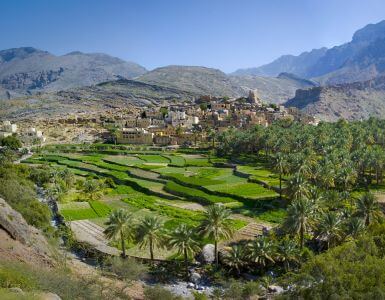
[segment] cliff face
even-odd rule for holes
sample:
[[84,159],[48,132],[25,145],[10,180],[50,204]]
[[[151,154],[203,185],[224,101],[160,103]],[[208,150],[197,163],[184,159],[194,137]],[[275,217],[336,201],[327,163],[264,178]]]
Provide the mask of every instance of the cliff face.
[[27,223],[20,213],[11,208],[4,199],[0,198],[0,259],[15,260],[38,266],[54,266],[55,262],[52,251],[46,239],[39,230],[27,224]]
[[286,102],[286,107],[294,106],[309,114],[316,116],[322,120],[331,121],[335,121],[341,118],[349,120],[357,120],[366,119],[371,116],[375,117],[384,118],[385,114],[385,77],[379,77],[363,82],[357,82],[349,84],[345,84],[323,87],[316,87],[306,90],[297,90],[295,97]]

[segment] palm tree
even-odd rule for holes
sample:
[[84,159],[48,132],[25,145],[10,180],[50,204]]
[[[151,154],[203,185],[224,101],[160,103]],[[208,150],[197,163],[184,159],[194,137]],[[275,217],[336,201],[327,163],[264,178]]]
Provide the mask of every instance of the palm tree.
[[294,262],[298,263],[299,251],[296,244],[293,240],[285,238],[280,243],[277,248],[277,257],[283,264],[286,272],[290,270],[290,262]]
[[370,225],[370,224],[374,218],[379,216],[381,213],[379,205],[377,201],[372,193],[365,193],[362,197],[358,199],[357,204],[357,213],[365,220],[365,224],[366,226]]
[[308,183],[303,176],[298,173],[299,174],[294,175],[289,181],[288,189],[290,197],[293,200],[297,200],[304,197],[308,195],[309,189],[309,185]]
[[199,244],[196,239],[194,230],[185,224],[181,224],[172,232],[169,238],[168,242],[169,246],[173,247],[178,249],[178,253],[179,255],[183,254],[184,258],[185,268],[186,274],[186,278],[188,278],[188,257],[194,255],[200,249]]
[[349,218],[346,224],[345,231],[346,236],[349,236],[353,238],[357,238],[363,231],[365,226],[364,227],[364,223],[362,219],[357,217],[351,217],[353,218]]
[[288,169],[288,165],[287,161],[282,153],[278,153],[275,159],[275,164],[274,168],[279,174],[279,185],[280,195],[280,199],[282,199],[282,175],[286,174]]
[[115,210],[110,213],[109,218],[106,223],[107,227],[104,232],[107,238],[112,240],[116,240],[120,239],[122,250],[122,256],[126,258],[125,244],[125,240],[130,237],[132,232],[130,226],[132,223],[132,215],[124,209],[118,209],[120,210]]
[[224,256],[224,260],[225,264],[233,270],[235,270],[237,275],[239,276],[242,268],[246,265],[246,253],[244,245],[236,244],[232,245],[231,249],[227,252],[226,256]]
[[336,243],[341,239],[341,218],[336,212],[330,211],[326,213],[321,217],[321,218],[318,225],[318,236],[323,239],[326,240],[328,249]]
[[287,212],[287,216],[283,227],[287,229],[291,233],[299,235],[300,241],[300,247],[302,250],[304,243],[304,235],[309,229],[314,209],[313,202],[305,198],[301,198],[292,202],[292,203],[288,208]]
[[139,243],[140,248],[144,248],[148,246],[150,251],[150,257],[153,262],[154,259],[154,248],[158,246],[158,248],[163,246],[164,237],[162,232],[163,224],[160,219],[154,216],[146,216],[141,222],[138,226],[137,231],[137,239]]
[[67,188],[70,188],[74,182],[75,178],[74,174],[67,168],[65,168],[60,174]]
[[228,239],[232,236],[233,232],[232,228],[230,227],[228,222],[230,214],[230,211],[225,208],[224,206],[220,205],[212,205],[207,208],[205,213],[205,217],[200,226],[200,231],[203,235],[208,237],[214,241],[214,246],[215,258],[216,266],[218,267],[219,258],[218,257],[218,242],[223,239]]
[[101,197],[100,193],[102,187],[99,181],[95,179],[88,179],[84,182],[84,186],[83,189],[84,193],[89,195],[90,200],[95,200]]
[[272,242],[265,237],[258,237],[252,242],[248,245],[248,257],[254,262],[258,264],[263,267],[267,266],[268,261],[274,263],[274,258],[273,260],[274,252],[274,246]]

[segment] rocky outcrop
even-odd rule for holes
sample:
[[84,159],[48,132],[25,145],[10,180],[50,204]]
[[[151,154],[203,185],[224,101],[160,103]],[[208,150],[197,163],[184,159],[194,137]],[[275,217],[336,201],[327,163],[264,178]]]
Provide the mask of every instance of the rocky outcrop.
[[53,266],[55,264],[52,251],[47,241],[41,232],[37,229],[27,224],[27,223],[20,213],[11,208],[4,199],[0,198],[0,258],[11,259],[15,259],[29,263],[35,263],[41,265]]
[[286,102],[285,106],[289,107],[294,106],[306,113],[317,117],[322,120],[329,121],[335,121],[339,119],[356,120],[366,119],[372,116],[382,118],[385,116],[385,76],[362,82],[357,82],[349,84],[342,84],[333,86],[319,87],[303,90],[297,90],[295,97]]

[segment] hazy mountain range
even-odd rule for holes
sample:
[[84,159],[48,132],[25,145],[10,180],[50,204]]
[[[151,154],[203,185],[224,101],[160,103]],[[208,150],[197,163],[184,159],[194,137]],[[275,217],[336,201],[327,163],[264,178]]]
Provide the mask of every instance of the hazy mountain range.
[[[258,89],[260,96],[266,102],[283,103],[288,101],[286,105],[293,105],[325,119],[334,119],[344,117],[353,119],[385,113],[378,106],[385,101],[382,91],[383,85],[372,86],[376,79],[385,76],[385,21],[375,24],[370,24],[357,31],[350,42],[329,49],[323,48],[305,52],[297,56],[285,55],[270,63],[256,68],[240,69],[230,74],[226,74],[219,70],[210,68],[193,66],[167,66],[148,71],[137,63],[129,62],[104,54],[92,54],[73,52],[60,56],[56,56],[48,52],[29,47],[11,49],[0,51],[0,99],[27,99],[32,96],[36,99],[44,99],[46,104],[51,99],[63,99],[82,106],[83,101],[95,100],[109,102],[119,99],[125,103],[140,105],[155,104],[161,101],[178,101],[191,100],[202,95],[238,97],[247,95],[249,89]],[[361,97],[359,108],[365,113],[340,113],[351,109],[348,104],[353,103],[354,97]],[[362,85],[350,84],[356,82],[366,82]]]

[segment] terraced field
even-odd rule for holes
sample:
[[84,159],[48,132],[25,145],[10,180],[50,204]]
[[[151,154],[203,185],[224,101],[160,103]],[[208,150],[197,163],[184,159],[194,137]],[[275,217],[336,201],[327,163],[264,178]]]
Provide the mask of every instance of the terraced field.
[[[221,203],[233,211],[234,215],[230,224],[241,233],[237,236],[247,237],[246,232],[259,232],[255,228],[261,228],[260,224],[272,226],[271,222],[280,222],[284,216],[284,203],[278,200],[278,195],[274,190],[269,188],[269,184],[275,184],[277,175],[266,169],[259,169],[257,173],[253,173],[255,167],[244,165],[237,166],[237,170],[248,174],[248,176],[235,172],[233,168],[217,167],[213,165],[212,160],[223,162],[223,158],[210,160],[206,156],[199,154],[186,154],[175,152],[130,153],[124,155],[120,152],[114,155],[103,150],[92,154],[88,153],[79,153],[79,146],[76,153],[47,150],[28,159],[23,162],[33,164],[47,164],[59,169],[68,168],[79,177],[111,178],[116,187],[105,189],[99,201],[71,202],[59,205],[59,213],[68,221],[78,221],[85,220],[103,228],[107,217],[112,209],[123,208],[131,212],[137,220],[149,214],[156,215],[162,219],[167,229],[172,229],[182,222],[196,227],[202,219],[205,206],[216,203]],[[255,175],[270,179],[266,184],[260,184],[248,178]],[[130,251],[132,255],[140,253],[136,245],[132,245]],[[158,257],[166,258],[173,253],[164,252],[159,252]]]

